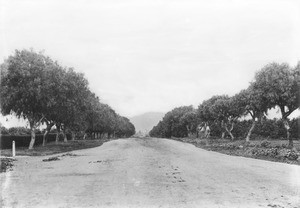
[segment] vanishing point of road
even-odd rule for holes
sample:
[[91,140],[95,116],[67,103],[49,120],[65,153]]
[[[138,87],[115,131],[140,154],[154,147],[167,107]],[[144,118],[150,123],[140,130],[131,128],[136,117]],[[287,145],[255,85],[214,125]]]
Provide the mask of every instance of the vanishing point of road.
[[229,207],[264,207],[291,208],[300,207],[300,170],[299,166],[225,155],[197,148],[193,145],[167,139],[149,138],[143,139],[132,138],[128,139],[121,139],[108,142],[99,147],[76,151],[66,155],[58,154],[60,160],[47,162],[41,161],[50,156],[36,157],[19,157],[15,163],[14,170],[0,174],[1,180],[1,207],[64,207],[68,208],[79,207],[214,207],[218,208]]

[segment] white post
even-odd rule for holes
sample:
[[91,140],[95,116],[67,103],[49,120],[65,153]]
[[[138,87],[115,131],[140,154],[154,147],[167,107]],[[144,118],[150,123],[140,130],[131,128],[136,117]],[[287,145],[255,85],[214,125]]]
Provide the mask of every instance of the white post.
[[12,144],[12,156],[15,157],[16,156],[15,149],[15,141],[13,141]]

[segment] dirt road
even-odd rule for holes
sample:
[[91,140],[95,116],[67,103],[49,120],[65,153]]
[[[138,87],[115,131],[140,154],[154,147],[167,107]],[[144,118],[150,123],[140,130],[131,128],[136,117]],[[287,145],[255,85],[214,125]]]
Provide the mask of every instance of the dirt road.
[[15,165],[14,170],[0,175],[1,179],[1,187],[2,207],[135,207],[278,207],[300,207],[300,167],[298,166],[239,157],[235,157],[207,151],[197,148],[192,145],[171,140],[150,138],[152,139],[122,139],[109,142],[100,147],[71,152],[75,155],[60,156],[58,161],[42,162],[42,160],[50,157],[27,157],[19,158]]

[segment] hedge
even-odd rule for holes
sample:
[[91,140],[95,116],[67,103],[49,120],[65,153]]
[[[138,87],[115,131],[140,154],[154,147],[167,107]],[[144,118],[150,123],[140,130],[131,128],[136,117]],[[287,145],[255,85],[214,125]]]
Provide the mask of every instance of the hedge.
[[[251,138],[256,139],[264,138],[275,139],[279,139],[286,138],[286,131],[283,124],[283,121],[274,119],[272,120],[267,119],[257,123],[252,133],[252,134]],[[252,124],[252,120],[246,120],[242,121],[239,121],[235,123],[232,133],[236,138],[245,138]],[[290,125],[290,136],[295,139],[299,139],[300,137],[300,118],[291,120]],[[211,135],[216,137],[220,137],[222,132],[222,130],[219,125],[215,124],[213,124],[209,127],[211,127]],[[227,137],[229,136],[228,134]]]
[[[16,141],[15,142],[16,147],[28,147],[31,139],[31,136],[29,135],[22,135],[18,136],[12,135],[1,135],[0,140],[0,149],[8,149],[12,148],[12,141]],[[43,140],[43,134],[37,134],[36,137],[35,142],[35,146],[40,145],[42,144]],[[56,140],[56,134],[48,134],[47,137],[47,142],[52,142]],[[67,134],[67,139],[69,140],[71,139],[71,135]],[[60,140],[63,140],[62,135],[60,135]]]

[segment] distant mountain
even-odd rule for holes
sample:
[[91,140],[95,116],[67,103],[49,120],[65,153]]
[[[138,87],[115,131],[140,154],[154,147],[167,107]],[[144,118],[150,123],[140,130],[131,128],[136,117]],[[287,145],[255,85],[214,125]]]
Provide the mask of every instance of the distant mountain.
[[144,133],[149,132],[163,117],[165,113],[157,112],[148,112],[143,114],[135,116],[130,118],[130,121],[134,124],[136,131],[136,132],[140,131]]

